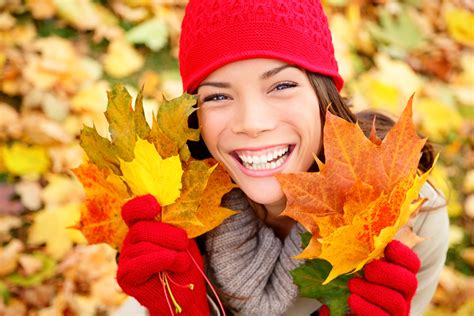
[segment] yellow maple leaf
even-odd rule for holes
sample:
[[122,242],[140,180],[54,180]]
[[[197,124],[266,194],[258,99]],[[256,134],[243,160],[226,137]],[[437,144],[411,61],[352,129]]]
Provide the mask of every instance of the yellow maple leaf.
[[85,243],[85,238],[80,232],[70,228],[69,227],[75,224],[79,220],[81,204],[70,204],[52,209],[47,209],[40,211],[35,215],[33,225],[31,226],[28,238],[28,242],[34,245],[38,245],[44,243],[46,244],[46,252],[56,259],[60,259],[70,250],[74,243]]
[[48,154],[45,148],[40,146],[30,146],[17,142],[10,147],[4,146],[2,149],[3,162],[7,171],[14,175],[23,176],[27,175],[30,176],[38,176],[44,173],[49,169],[50,161]]
[[110,43],[106,54],[103,61],[104,65],[104,70],[111,76],[115,78],[122,78],[128,76],[137,71],[144,65],[144,58],[133,46],[128,43],[123,39],[117,39]]
[[153,145],[145,140],[138,139],[136,143],[134,151],[135,157],[131,162],[120,160],[120,167],[123,174],[123,178],[129,186],[133,193],[138,196],[139,195],[152,194],[157,199],[161,206],[173,204],[180,195],[182,185],[181,180],[183,172],[179,156],[175,156],[165,159],[160,156]]
[[474,31],[473,27],[474,23],[474,14],[466,9],[458,8],[451,7],[445,11],[444,18],[446,22],[448,31],[451,36],[458,42],[465,45],[470,47],[474,46]]
[[[442,142],[451,131],[458,133],[463,123],[463,118],[456,108],[445,103],[437,99],[429,98],[421,98],[418,103],[415,113],[419,119],[421,127],[425,133],[429,133],[431,139],[436,142]],[[445,118],[449,117],[449,119]]]

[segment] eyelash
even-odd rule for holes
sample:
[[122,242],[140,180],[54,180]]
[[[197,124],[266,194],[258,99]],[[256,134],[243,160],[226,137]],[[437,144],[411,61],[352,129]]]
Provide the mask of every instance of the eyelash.
[[[292,88],[297,86],[297,84],[292,82],[280,82],[282,83],[278,83],[271,91],[275,90],[280,91],[285,90],[289,88]],[[213,94],[209,96],[208,96],[203,99],[202,103],[216,101],[222,101],[226,99],[214,100],[213,101],[214,98],[219,97],[226,97],[225,95],[221,94]],[[287,86],[287,88],[283,89],[277,89],[282,86]]]

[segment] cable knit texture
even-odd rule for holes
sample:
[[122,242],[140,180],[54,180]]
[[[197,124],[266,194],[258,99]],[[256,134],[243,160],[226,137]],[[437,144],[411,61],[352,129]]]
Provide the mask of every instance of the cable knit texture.
[[297,223],[283,242],[275,235],[272,229],[267,227],[256,217],[243,192],[239,189],[235,189],[223,197],[222,205],[240,212],[224,221],[220,226],[208,233],[206,239],[207,257],[212,276],[219,287],[232,298],[227,302],[242,315],[281,315],[291,306],[298,293],[297,287],[293,282],[289,271],[294,269],[304,261],[290,258],[300,253],[301,249],[300,233],[305,230]]
[[298,65],[308,70],[327,75],[332,77],[338,89],[342,89],[343,81],[338,72],[338,67],[334,55],[334,49],[326,15],[323,10],[320,0],[275,0],[267,1],[245,0],[190,0],[187,6],[181,29],[179,60],[184,91],[192,93],[205,78],[215,70],[228,63],[239,60],[253,58],[274,58]]

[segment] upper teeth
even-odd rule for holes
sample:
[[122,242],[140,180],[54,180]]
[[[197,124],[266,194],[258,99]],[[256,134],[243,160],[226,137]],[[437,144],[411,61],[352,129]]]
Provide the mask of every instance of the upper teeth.
[[273,160],[279,157],[284,155],[288,150],[288,147],[284,148],[282,148],[278,150],[264,154],[258,155],[250,155],[238,154],[239,157],[243,162],[256,164],[263,163]]

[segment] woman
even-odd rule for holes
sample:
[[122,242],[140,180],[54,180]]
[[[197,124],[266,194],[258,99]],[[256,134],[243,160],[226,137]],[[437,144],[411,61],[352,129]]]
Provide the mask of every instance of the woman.
[[[329,104],[333,113],[351,122],[356,120],[338,93],[344,83],[339,74],[326,18],[319,0],[298,0],[233,1],[190,0],[182,25],[179,59],[184,91],[198,95],[199,110],[192,123],[200,123],[202,140],[196,145],[190,144],[194,158],[213,157],[222,163],[239,187],[223,197],[222,206],[241,211],[205,236],[204,263],[195,241],[187,239],[185,231],[153,220],[160,208],[153,196],[137,197],[124,206],[122,214],[130,229],[121,251],[117,279],[124,291],[134,297],[154,315],[166,315],[175,312],[173,305],[183,308],[182,315],[206,315],[219,313],[213,301],[207,299],[204,278],[199,270],[204,267],[218,289],[228,311],[242,315],[308,315],[328,312],[318,301],[298,297],[298,290],[288,272],[303,262],[291,258],[301,251],[299,234],[305,230],[289,218],[278,215],[285,209],[286,199],[274,175],[281,172],[315,171],[313,152],[323,159],[322,136],[324,114]],[[415,247],[413,251],[395,240],[386,247],[385,259],[366,264],[363,278],[355,278],[348,283],[351,295],[348,301],[352,313],[359,315],[420,315],[431,299],[446,255],[448,222],[443,199],[428,183],[421,192],[428,200],[427,206],[435,210],[420,213],[415,220],[414,228],[418,235],[430,238]],[[432,152],[427,144],[419,168],[426,171],[432,163]],[[169,297],[158,275],[162,270],[168,273],[173,296]],[[361,125],[370,120],[371,114],[361,114]],[[380,130],[386,129],[391,122],[382,120]]]

